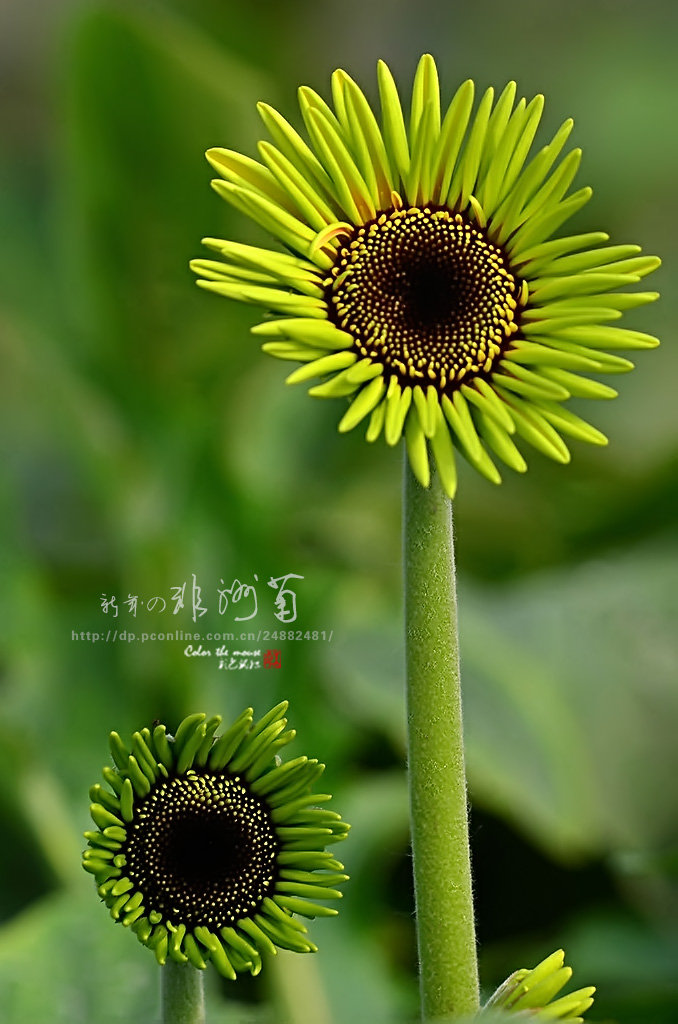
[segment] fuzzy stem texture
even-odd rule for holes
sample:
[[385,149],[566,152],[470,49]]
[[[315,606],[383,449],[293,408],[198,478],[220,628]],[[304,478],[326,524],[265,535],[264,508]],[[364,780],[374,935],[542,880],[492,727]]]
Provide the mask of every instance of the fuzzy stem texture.
[[180,964],[168,959],[161,971],[161,1024],[205,1024],[205,1017],[203,987],[203,972],[188,964]]
[[422,1014],[424,1021],[461,1018],[475,1014],[479,1007],[478,975],[471,880],[466,783],[463,744],[454,557],[451,504],[434,473],[430,488],[422,488],[405,462],[404,543],[409,782]]

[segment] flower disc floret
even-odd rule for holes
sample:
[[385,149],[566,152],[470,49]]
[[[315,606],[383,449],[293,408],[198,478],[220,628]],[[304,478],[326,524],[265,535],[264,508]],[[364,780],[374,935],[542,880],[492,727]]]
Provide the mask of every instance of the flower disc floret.
[[432,210],[428,207],[394,210],[359,228],[342,245],[328,281],[328,319],[353,337],[356,354],[381,367],[384,377],[396,379],[402,388],[433,384],[439,394],[452,394],[465,378],[488,374],[519,328],[515,318],[522,286],[508,270],[504,255],[476,226],[445,209]]
[[277,752],[295,737],[286,727],[286,701],[255,723],[249,708],[220,736],[215,735],[222,719],[198,714],[186,717],[172,737],[161,724],[134,734],[128,747],[115,732],[109,738],[115,766],[103,769],[105,784],[91,787],[91,814],[98,831],[87,831],[88,847],[83,856],[84,868],[94,875],[98,892],[114,919],[132,928],[141,942],[153,950],[160,964],[169,959],[203,968],[211,961],[222,974],[233,980],[240,971],[260,972],[263,953],[275,953],[277,947],[303,952],[316,951],[297,915],[313,918],[337,913],[320,902],[342,897],[337,886],[347,879],[342,866],[324,847],[345,837],[349,829],[338,814],[321,807],[331,797],[310,791],[325,766],[304,756],[282,763]]
[[279,846],[268,808],[239,781],[224,775],[190,770],[184,775],[159,782],[142,802],[121,851],[126,861],[127,875],[135,888],[145,893],[149,910],[179,917],[190,929],[203,923],[210,927],[234,926],[241,917],[259,908],[267,895],[274,890],[277,873],[276,858]]
[[274,316],[252,328],[268,354],[303,364],[286,378],[289,383],[313,382],[310,395],[349,400],[338,427],[344,433],[366,422],[366,439],[395,445],[404,437],[413,473],[428,487],[432,460],[450,497],[456,491],[458,453],[495,484],[501,480],[495,459],[520,473],[527,469],[522,449],[527,444],[559,463],[571,460],[564,437],[604,446],[608,439],[565,405],[570,398],[613,398],[617,393],[596,375],[624,373],[634,367],[618,350],[652,348],[659,342],[650,335],[609,325],[627,310],[656,300],[657,292],[629,290],[661,263],[634,245],[610,245],[603,231],[561,237],[556,233],[591,197],[590,187],[569,192],[582,156],[578,148],[562,155],[574,122],[568,119],[542,149],[533,148],[544,104],[543,96],[518,100],[514,81],[497,96],[487,88],[474,109],[475,83],[466,80],[443,112],[435,62],[426,54],[418,64],[407,114],[388,66],[379,61],[380,123],[358,85],[341,69],[332,76],[332,106],[307,86],[298,91],[308,141],[268,104],[258,106],[271,140],[259,143],[259,161],[227,149],[212,149],[206,155],[220,177],[212,183],[222,197],[273,235],[286,251],[275,251],[214,238],[203,240],[218,258],[191,261],[201,286],[220,295],[261,306]]

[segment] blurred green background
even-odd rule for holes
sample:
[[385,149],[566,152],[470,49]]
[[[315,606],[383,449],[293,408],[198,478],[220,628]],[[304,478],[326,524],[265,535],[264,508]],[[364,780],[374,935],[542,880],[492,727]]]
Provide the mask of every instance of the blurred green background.
[[[311,925],[321,953],[236,986],[209,978],[210,1021],[389,1024],[416,1017],[415,957],[405,782],[400,576],[400,461],[398,453],[337,433],[338,407],[281,386],[288,367],[262,356],[248,330],[257,314],[197,290],[186,266],[205,234],[256,242],[263,237],[212,193],[203,150],[217,144],[251,153],[262,134],[254,104],[264,98],[295,119],[295,86],[306,82],[328,96],[330,71],[344,66],[375,99],[375,59],[385,57],[406,93],[420,52],[434,52],[447,97],[469,75],[484,87],[516,78],[523,94],[546,93],[545,135],[571,114],[585,157],[578,184],[591,183],[596,194],[572,228],[609,231],[614,242],[636,241],[665,260],[651,286],[664,291],[661,303],[627,319],[665,341],[657,352],[639,355],[637,372],[617,380],[621,398],[586,411],[612,439],[608,450],[574,444],[573,464],[564,470],[531,453],[529,473],[494,488],[468,469],[455,504],[473,842],[482,974],[486,988],[564,944],[578,983],[599,985],[592,1022],[669,1024],[678,1020],[678,688],[676,684],[678,456],[675,187],[678,153],[675,125],[677,7],[659,2],[391,2],[161,0],[157,3],[13,2],[0,11],[2,118],[0,272],[2,561],[0,715],[0,998],[5,1024],[110,1024],[156,1020],[155,962],[126,931],[112,925],[79,865],[80,833],[88,826],[87,791],[107,759],[107,734],[201,708],[229,716],[251,702],[260,713],[285,696],[299,737],[292,749],[327,760],[326,781],[354,832],[341,850],[352,878],[339,919]],[[190,613],[128,612],[123,599],[164,594],[197,574],[209,612],[196,629],[232,629],[210,599],[218,584],[299,573],[297,628],[334,631],[332,642],[280,641],[281,670],[219,672],[214,659],[187,659],[181,642],[94,643],[72,639],[73,631],[191,629]],[[264,583],[257,628],[278,624]],[[118,596],[118,620],[100,610],[101,593]]]

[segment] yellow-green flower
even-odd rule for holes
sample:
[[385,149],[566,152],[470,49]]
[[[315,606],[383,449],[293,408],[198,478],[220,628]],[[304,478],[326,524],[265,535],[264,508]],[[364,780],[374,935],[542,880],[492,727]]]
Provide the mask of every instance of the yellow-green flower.
[[513,973],[496,991],[478,1016],[479,1021],[496,1009],[501,1009],[522,1019],[538,1022],[565,1021],[571,1024],[583,1024],[583,1014],[592,1006],[595,988],[591,986],[577,990],[556,999],[557,995],[572,977],[572,969],[564,964],[565,955],[563,950],[557,950],[533,969],[521,969]]
[[240,971],[260,972],[263,953],[276,953],[276,946],[304,953],[316,950],[297,914],[308,918],[337,914],[317,901],[342,897],[336,886],[346,879],[342,866],[324,847],[345,837],[349,828],[336,813],[318,806],[331,798],[310,791],[325,766],[303,756],[282,764],[276,753],[296,736],[286,725],[284,701],[254,724],[250,707],[220,736],[214,737],[222,718],[195,714],[183,720],[173,737],[159,724],[135,733],[128,749],[115,731],[109,739],[115,767],[103,768],[105,784],[91,788],[91,814],[98,831],[85,832],[89,844],[83,855],[83,867],[94,875],[98,892],[115,920],[131,928],[143,944],[151,948],[160,964],[169,959],[204,969],[210,960],[221,974],[233,980]]
[[590,199],[590,188],[569,191],[582,155],[577,148],[560,157],[573,125],[568,119],[546,146],[532,153],[544,97],[516,101],[516,85],[511,81],[497,98],[489,88],[474,109],[474,83],[465,81],[443,113],[434,59],[426,54],[418,65],[407,117],[388,66],[378,63],[381,124],[356,83],[341,69],[332,75],[332,107],[307,86],[298,94],[308,142],[271,106],[258,105],[272,140],[259,143],[260,162],[227,149],[211,149],[206,156],[221,177],[212,183],[218,193],[282,242],[284,253],[213,238],[203,240],[220,259],[192,261],[201,286],[222,295],[264,307],[275,316],[252,328],[268,354],[304,363],[287,378],[290,383],[316,381],[309,394],[349,400],[338,427],[344,432],[366,422],[366,439],[396,445],[404,434],[412,469],[423,486],[429,485],[431,455],[450,497],[457,486],[456,449],[490,481],[501,482],[494,457],[520,473],[527,467],[519,444],[524,441],[560,463],[571,459],[563,435],[601,445],[607,439],[563,404],[571,397],[610,398],[617,392],[588,375],[625,372],[634,366],[616,350],[655,347],[655,337],[609,325],[625,310],[655,300],[657,293],[625,290],[660,265],[634,245],[605,245],[609,235],[599,232],[552,238],[557,229]]

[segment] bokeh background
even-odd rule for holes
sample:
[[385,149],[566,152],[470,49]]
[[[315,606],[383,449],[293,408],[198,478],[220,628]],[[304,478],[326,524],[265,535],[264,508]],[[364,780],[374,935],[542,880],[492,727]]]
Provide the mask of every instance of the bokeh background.
[[[17,0],[0,8],[1,175],[0,194],[0,408],[3,441],[0,726],[0,1002],[6,1024],[111,1024],[156,1020],[156,971],[152,957],[108,918],[79,867],[80,833],[88,826],[87,791],[107,757],[107,734],[202,708],[229,716],[251,702],[260,713],[289,696],[297,750],[327,760],[326,781],[354,832],[342,851],[352,878],[339,919],[311,926],[321,952],[233,986],[209,976],[210,1022],[393,1023],[416,1017],[415,950],[405,782],[400,573],[400,454],[336,432],[339,408],[282,386],[286,366],[263,357],[247,331],[257,314],[197,290],[186,266],[206,234],[254,242],[263,237],[212,193],[203,150],[217,144],[250,152],[263,134],[253,105],[263,97],[294,119],[296,85],[305,82],[327,95],[331,70],[342,65],[376,98],[374,62],[384,56],[407,92],[420,52],[434,52],[447,96],[468,75],[483,87],[516,78],[522,93],[547,95],[543,139],[571,114],[585,158],[578,182],[596,190],[573,229],[607,229],[615,242],[636,241],[665,260],[650,286],[664,291],[661,303],[627,319],[665,340],[659,351],[639,354],[637,372],[616,380],[622,397],[587,412],[612,439],[607,450],[574,444],[573,464],[565,470],[532,453],[526,478],[509,474],[499,489],[466,471],[455,503],[472,829],[482,976],[488,991],[512,970],[564,945],[579,983],[599,985],[593,1020],[626,1024],[671,1024],[678,1019],[678,689],[676,682],[678,451],[676,308],[675,110],[678,9],[670,3],[597,0],[482,2],[204,0],[119,3]],[[209,611],[196,629],[233,629],[216,611],[216,585],[297,572],[298,629],[334,631],[332,640],[270,642],[282,652],[280,670],[219,672],[214,658],[185,658],[182,642],[91,643],[72,634],[115,627],[140,632],[193,628],[190,614],[126,609],[126,597],[164,595],[196,575]],[[264,581],[256,627],[279,627]],[[101,594],[118,596],[118,620],[100,609]]]

